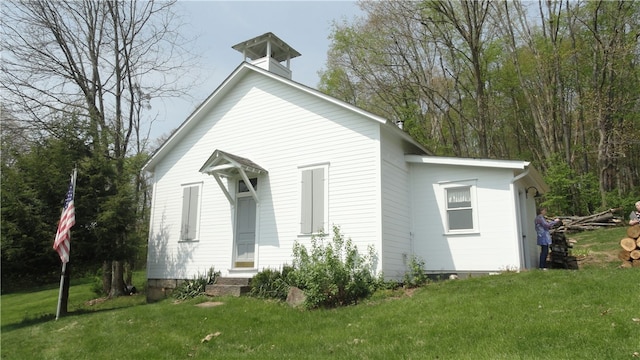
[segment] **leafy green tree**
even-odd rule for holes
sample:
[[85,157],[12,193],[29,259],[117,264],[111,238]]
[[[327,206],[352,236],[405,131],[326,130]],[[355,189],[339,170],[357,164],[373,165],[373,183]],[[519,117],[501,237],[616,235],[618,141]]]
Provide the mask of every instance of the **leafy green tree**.
[[[622,199],[639,187],[640,151],[640,80],[640,53],[637,35],[640,31],[640,3],[625,1],[591,1],[587,2],[545,1],[476,2],[475,1],[424,1],[360,2],[366,16],[349,23],[335,24],[326,69],[322,74],[320,90],[404,125],[404,129],[436,155],[475,156],[531,160],[544,172],[558,170],[559,160],[573,175],[569,193],[564,187],[556,190],[558,195],[572,197],[562,201],[570,213],[581,213],[608,206],[608,199]],[[598,178],[599,194],[597,203],[583,195],[586,191],[593,198],[592,183],[593,177]]]
[[92,1],[62,2],[42,0],[29,2],[13,1],[2,7],[3,13],[0,41],[4,51],[1,86],[4,104],[23,122],[42,133],[56,134],[59,130],[51,121],[51,117],[70,116],[78,117],[85,126],[88,135],[81,140],[90,148],[91,156],[76,159],[80,169],[80,183],[89,185],[94,190],[87,193],[85,199],[90,200],[85,209],[77,208],[91,218],[85,225],[94,238],[96,256],[103,261],[104,287],[112,297],[124,294],[124,263],[136,256],[138,235],[132,236],[144,214],[139,205],[146,197],[139,172],[140,159],[146,152],[149,118],[147,114],[150,99],[181,94],[179,79],[189,63],[182,60],[190,58],[188,52],[176,51],[185,43],[177,30],[179,24],[172,9],[174,1],[160,2]]
[[[82,139],[79,123],[75,119],[67,123],[57,120],[57,127],[64,136],[60,138],[48,137],[36,138],[27,148],[24,143],[17,144],[13,142],[16,131],[8,131],[3,127],[2,134],[3,159],[0,172],[2,188],[0,192],[2,209],[0,238],[2,247],[1,257],[3,290],[47,282],[59,277],[60,261],[57,254],[52,247],[63,200],[70,180],[70,174],[76,160],[90,155],[90,150]],[[85,270],[92,259],[85,251],[84,213],[81,203],[76,225],[72,230],[72,259],[79,271]],[[84,188],[81,182],[76,195],[83,197]]]

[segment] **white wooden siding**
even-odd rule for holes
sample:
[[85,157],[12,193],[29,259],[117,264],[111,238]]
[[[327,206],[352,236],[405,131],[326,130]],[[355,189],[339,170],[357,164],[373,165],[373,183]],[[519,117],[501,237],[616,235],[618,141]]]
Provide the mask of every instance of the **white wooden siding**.
[[[513,239],[517,231],[513,228],[518,223],[512,205],[514,200],[511,191],[512,170],[502,169],[426,164],[411,164],[411,172],[414,244],[416,254],[424,259],[426,269],[433,272],[472,271],[495,271],[521,269],[521,263],[518,245],[519,239]],[[477,200],[478,228],[480,233],[455,235],[445,235],[445,199],[439,182],[476,179]]]
[[[188,278],[213,266],[225,275],[232,264],[234,210],[212,177],[197,172],[214,150],[218,149],[250,159],[270,172],[259,177],[258,192],[259,197],[257,235],[257,268],[277,268],[290,261],[291,250],[296,239],[309,244],[309,237],[299,236],[300,216],[299,167],[321,163],[328,163],[329,182],[328,217],[329,224],[340,225],[344,235],[351,238],[361,251],[366,250],[367,245],[379,243],[379,124],[363,117],[256,73],[250,73],[219,102],[155,167],[155,188],[150,240],[158,243],[157,250],[149,251],[148,278]],[[181,202],[180,183],[202,182],[202,204],[199,243],[178,243]]]
[[404,159],[405,151],[401,140],[383,131],[381,151],[382,155],[382,174],[381,178],[382,188],[382,239],[380,249],[382,254],[381,259],[384,272],[386,278],[400,280],[404,275],[407,269],[407,262],[412,253],[410,232],[411,228],[411,218],[409,184],[409,171],[408,166]]

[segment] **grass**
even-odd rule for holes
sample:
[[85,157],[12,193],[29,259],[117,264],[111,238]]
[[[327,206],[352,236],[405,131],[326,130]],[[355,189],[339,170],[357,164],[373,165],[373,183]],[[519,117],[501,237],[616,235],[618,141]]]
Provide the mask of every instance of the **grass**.
[[[1,321],[2,359],[363,359],[619,359],[632,358],[640,352],[640,268],[618,269],[619,260],[599,261],[616,254],[624,231],[619,228],[571,235],[577,242],[574,249],[585,254],[579,271],[562,270],[510,272],[499,275],[433,283],[413,291],[380,291],[362,304],[338,309],[307,311],[293,309],[282,303],[251,298],[200,298],[178,303],[170,299],[147,305],[143,295],[124,297],[93,305],[86,304],[92,297],[89,283],[72,284],[69,303],[70,315],[53,321],[57,299],[57,286],[2,296]],[[220,302],[219,306],[197,307],[212,300]]]

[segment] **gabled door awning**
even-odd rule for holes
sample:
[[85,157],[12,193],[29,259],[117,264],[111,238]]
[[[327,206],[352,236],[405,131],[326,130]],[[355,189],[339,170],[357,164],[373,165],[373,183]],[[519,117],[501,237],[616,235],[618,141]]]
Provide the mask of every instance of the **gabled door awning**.
[[228,189],[221,180],[222,177],[231,178],[240,176],[244,181],[256,203],[259,203],[258,198],[254,187],[248,177],[254,177],[258,175],[268,173],[268,171],[248,159],[216,149],[199,171],[213,176],[227,197],[231,204],[235,204],[235,200]]

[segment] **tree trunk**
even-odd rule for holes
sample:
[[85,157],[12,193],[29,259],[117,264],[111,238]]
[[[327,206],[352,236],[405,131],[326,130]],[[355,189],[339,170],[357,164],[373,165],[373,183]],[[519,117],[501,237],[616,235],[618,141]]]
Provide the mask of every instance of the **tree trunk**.
[[116,297],[124,295],[124,289],[125,287],[123,277],[123,266],[121,261],[115,261],[115,260],[111,262],[112,275],[111,279],[111,283],[109,295],[110,298]]
[[111,264],[107,261],[104,261],[102,265],[102,288],[103,294],[108,294],[110,293],[112,274]]
[[631,250],[630,255],[631,259],[636,260],[640,259],[640,250],[637,249],[632,251]]

